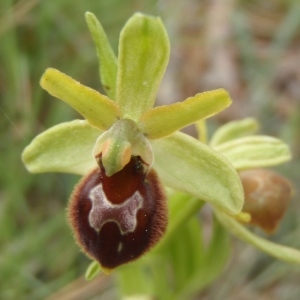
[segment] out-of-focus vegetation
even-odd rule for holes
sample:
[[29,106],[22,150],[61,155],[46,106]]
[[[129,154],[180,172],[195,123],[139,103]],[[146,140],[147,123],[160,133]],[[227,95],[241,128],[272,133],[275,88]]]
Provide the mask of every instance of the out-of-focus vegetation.
[[[199,92],[219,87],[227,88],[233,98],[233,105],[218,118],[208,125],[211,131],[219,124],[229,120],[250,116],[258,118],[265,134],[278,136],[291,145],[294,156],[293,161],[281,167],[280,171],[293,182],[295,189],[294,197],[286,216],[278,231],[271,239],[300,248],[300,86],[300,2],[296,1],[241,1],[226,0],[212,1],[181,0],[141,1],[75,1],[1,0],[0,5],[0,271],[0,299],[116,299],[117,292],[113,278],[101,276],[93,282],[85,282],[82,276],[89,262],[79,251],[73,240],[65,219],[65,207],[73,187],[79,178],[71,175],[51,174],[32,175],[26,171],[20,160],[21,152],[34,136],[52,125],[77,118],[76,113],[66,105],[45,93],[39,86],[39,79],[46,68],[51,66],[68,74],[90,87],[100,89],[96,54],[84,18],[84,11],[93,11],[102,22],[112,43],[116,49],[119,32],[126,20],[136,11],[162,16],[171,37],[171,61],[160,92],[158,103],[178,101]],[[277,261],[235,240],[233,256],[222,277],[199,295],[199,299],[296,299],[300,296],[299,278],[300,268]]]

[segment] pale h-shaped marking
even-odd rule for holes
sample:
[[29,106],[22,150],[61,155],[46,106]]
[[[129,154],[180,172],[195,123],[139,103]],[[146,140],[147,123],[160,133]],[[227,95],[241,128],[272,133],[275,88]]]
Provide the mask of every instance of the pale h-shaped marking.
[[114,204],[110,202],[104,192],[101,183],[92,189],[89,194],[89,197],[92,203],[92,208],[89,214],[89,220],[90,226],[94,228],[98,233],[103,225],[107,222],[111,221],[116,222],[120,229],[122,235],[128,232],[132,232],[135,230],[137,223],[137,211],[142,207],[143,203],[143,199],[140,193],[137,191],[131,196],[127,199],[121,204]]

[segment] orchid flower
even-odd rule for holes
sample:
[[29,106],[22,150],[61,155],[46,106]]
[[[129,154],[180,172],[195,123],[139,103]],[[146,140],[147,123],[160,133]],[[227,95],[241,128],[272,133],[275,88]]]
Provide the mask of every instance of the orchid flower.
[[103,269],[109,270],[138,258],[156,244],[165,233],[167,225],[167,205],[164,187],[169,187],[211,203],[221,211],[230,215],[238,214],[242,208],[244,195],[240,179],[233,165],[219,152],[194,138],[178,131],[186,126],[207,118],[223,110],[231,104],[231,100],[227,92],[222,89],[201,93],[175,104],[153,107],[162,78],[168,63],[170,49],[167,33],[160,19],[138,13],[132,16],[124,27],[120,35],[118,57],[115,56],[101,25],[94,15],[88,12],[85,17],[95,44],[99,61],[101,82],[107,96],[87,87],[56,69],[47,69],[41,79],[40,84],[48,93],[64,101],[83,116],[85,120],[76,120],[57,125],[40,134],[27,146],[22,155],[23,161],[28,170],[33,173],[46,172],[62,172],[78,174],[84,176],[73,192],[69,205],[68,214],[76,240],[86,254],[99,262]]
[[[210,145],[212,147],[228,158],[239,173],[242,179],[245,197],[245,204],[242,213],[232,217],[218,209],[213,209],[216,215],[223,226],[230,232],[242,240],[275,257],[281,260],[293,263],[300,263],[300,251],[290,247],[278,244],[256,235],[244,226],[246,224],[251,224],[259,226],[268,233],[272,233],[276,228],[286,209],[292,190],[290,183],[284,178],[278,174],[264,168],[275,166],[286,162],[291,159],[291,155],[288,145],[276,138],[262,135],[256,135],[259,125],[255,119],[251,118],[229,122],[218,129],[211,138]],[[247,205],[247,197],[252,202]]]

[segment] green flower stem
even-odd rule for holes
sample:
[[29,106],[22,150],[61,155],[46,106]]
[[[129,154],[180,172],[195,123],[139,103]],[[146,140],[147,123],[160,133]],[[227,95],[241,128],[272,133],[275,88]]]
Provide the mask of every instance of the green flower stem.
[[207,131],[206,120],[202,119],[203,120],[200,120],[196,123],[195,123],[198,134],[198,141],[199,139],[202,143],[207,144],[208,141],[207,136]]
[[224,213],[217,209],[215,209],[215,214],[219,220],[227,230],[245,242],[252,245],[261,250],[272,256],[284,261],[292,263],[300,264],[300,251],[289,247],[277,244],[262,238],[254,234],[248,230],[242,225],[233,218],[225,213]]
[[111,126],[119,119],[120,115],[119,109],[115,103],[107,97],[90,88],[86,87],[65,74],[55,69],[48,68],[42,77],[40,82],[41,86],[53,96],[58,98],[64,101],[80,113],[92,126],[97,128],[100,130],[106,130]]

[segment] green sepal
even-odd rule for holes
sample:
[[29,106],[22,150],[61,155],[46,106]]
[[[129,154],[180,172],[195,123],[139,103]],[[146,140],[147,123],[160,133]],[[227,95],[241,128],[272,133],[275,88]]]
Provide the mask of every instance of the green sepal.
[[51,128],[38,135],[24,150],[22,154],[22,159],[28,171],[33,173],[52,172],[57,172],[72,173],[82,175],[86,174],[97,166],[92,153],[95,141],[102,132],[90,126],[87,121],[75,120],[74,121],[62,123]]
[[228,158],[235,168],[239,170],[243,169],[252,168],[265,167],[277,165],[285,162],[291,159],[291,155],[290,150],[287,144],[276,138],[271,137],[267,136],[249,136],[229,141],[227,142],[215,147],[214,148]]
[[167,65],[169,58],[169,43],[167,34],[163,25],[159,18],[147,16],[138,13],[129,19],[122,31],[120,36],[119,49],[117,82],[116,101],[120,108],[124,118],[129,118],[137,122],[142,114],[149,109],[153,107],[159,86]]
[[87,269],[85,273],[85,279],[89,281],[94,279],[96,277],[101,273],[101,268],[98,262],[94,261],[92,262],[91,262]]
[[193,138],[180,132],[175,133],[162,139],[151,141],[155,159],[154,164],[154,168],[158,173],[164,184],[169,187],[176,189],[194,196],[204,201],[211,202],[229,213],[234,214],[238,213],[241,209],[243,205],[244,194],[240,179],[236,171],[226,158],[213,149]]
[[176,131],[201,119],[205,119],[222,111],[231,104],[231,100],[227,91],[223,89],[217,89],[219,90],[210,91],[198,94],[193,97],[189,97],[185,101],[163,106],[159,106],[145,112],[140,118],[139,125],[143,133],[150,139],[157,139],[171,134]]
[[228,141],[246,136],[255,134],[258,130],[259,129],[259,125],[257,121],[253,118],[245,118],[245,119],[234,121],[229,122],[222,126],[218,128],[214,134],[211,139],[210,144],[213,147]]
[[99,71],[101,83],[106,92],[110,99],[115,100],[117,71],[118,67],[117,59],[111,46],[109,42],[101,24],[94,14],[90,12],[86,12],[85,15],[86,21],[96,47],[97,55],[99,62]]
[[107,97],[92,89],[81,84],[65,74],[55,69],[48,68],[42,77],[40,83],[45,90],[53,96],[58,98],[64,101],[81,114],[92,126],[97,128],[100,130],[106,130],[115,122],[120,118],[120,112],[118,106],[111,100]]
[[283,261],[300,264],[300,251],[296,249],[278,244],[267,240],[254,234],[247,229],[233,218],[225,213],[224,213],[216,209],[215,208],[215,212],[219,220],[227,230],[245,242],[254,246],[262,251],[266,252],[266,253]]

